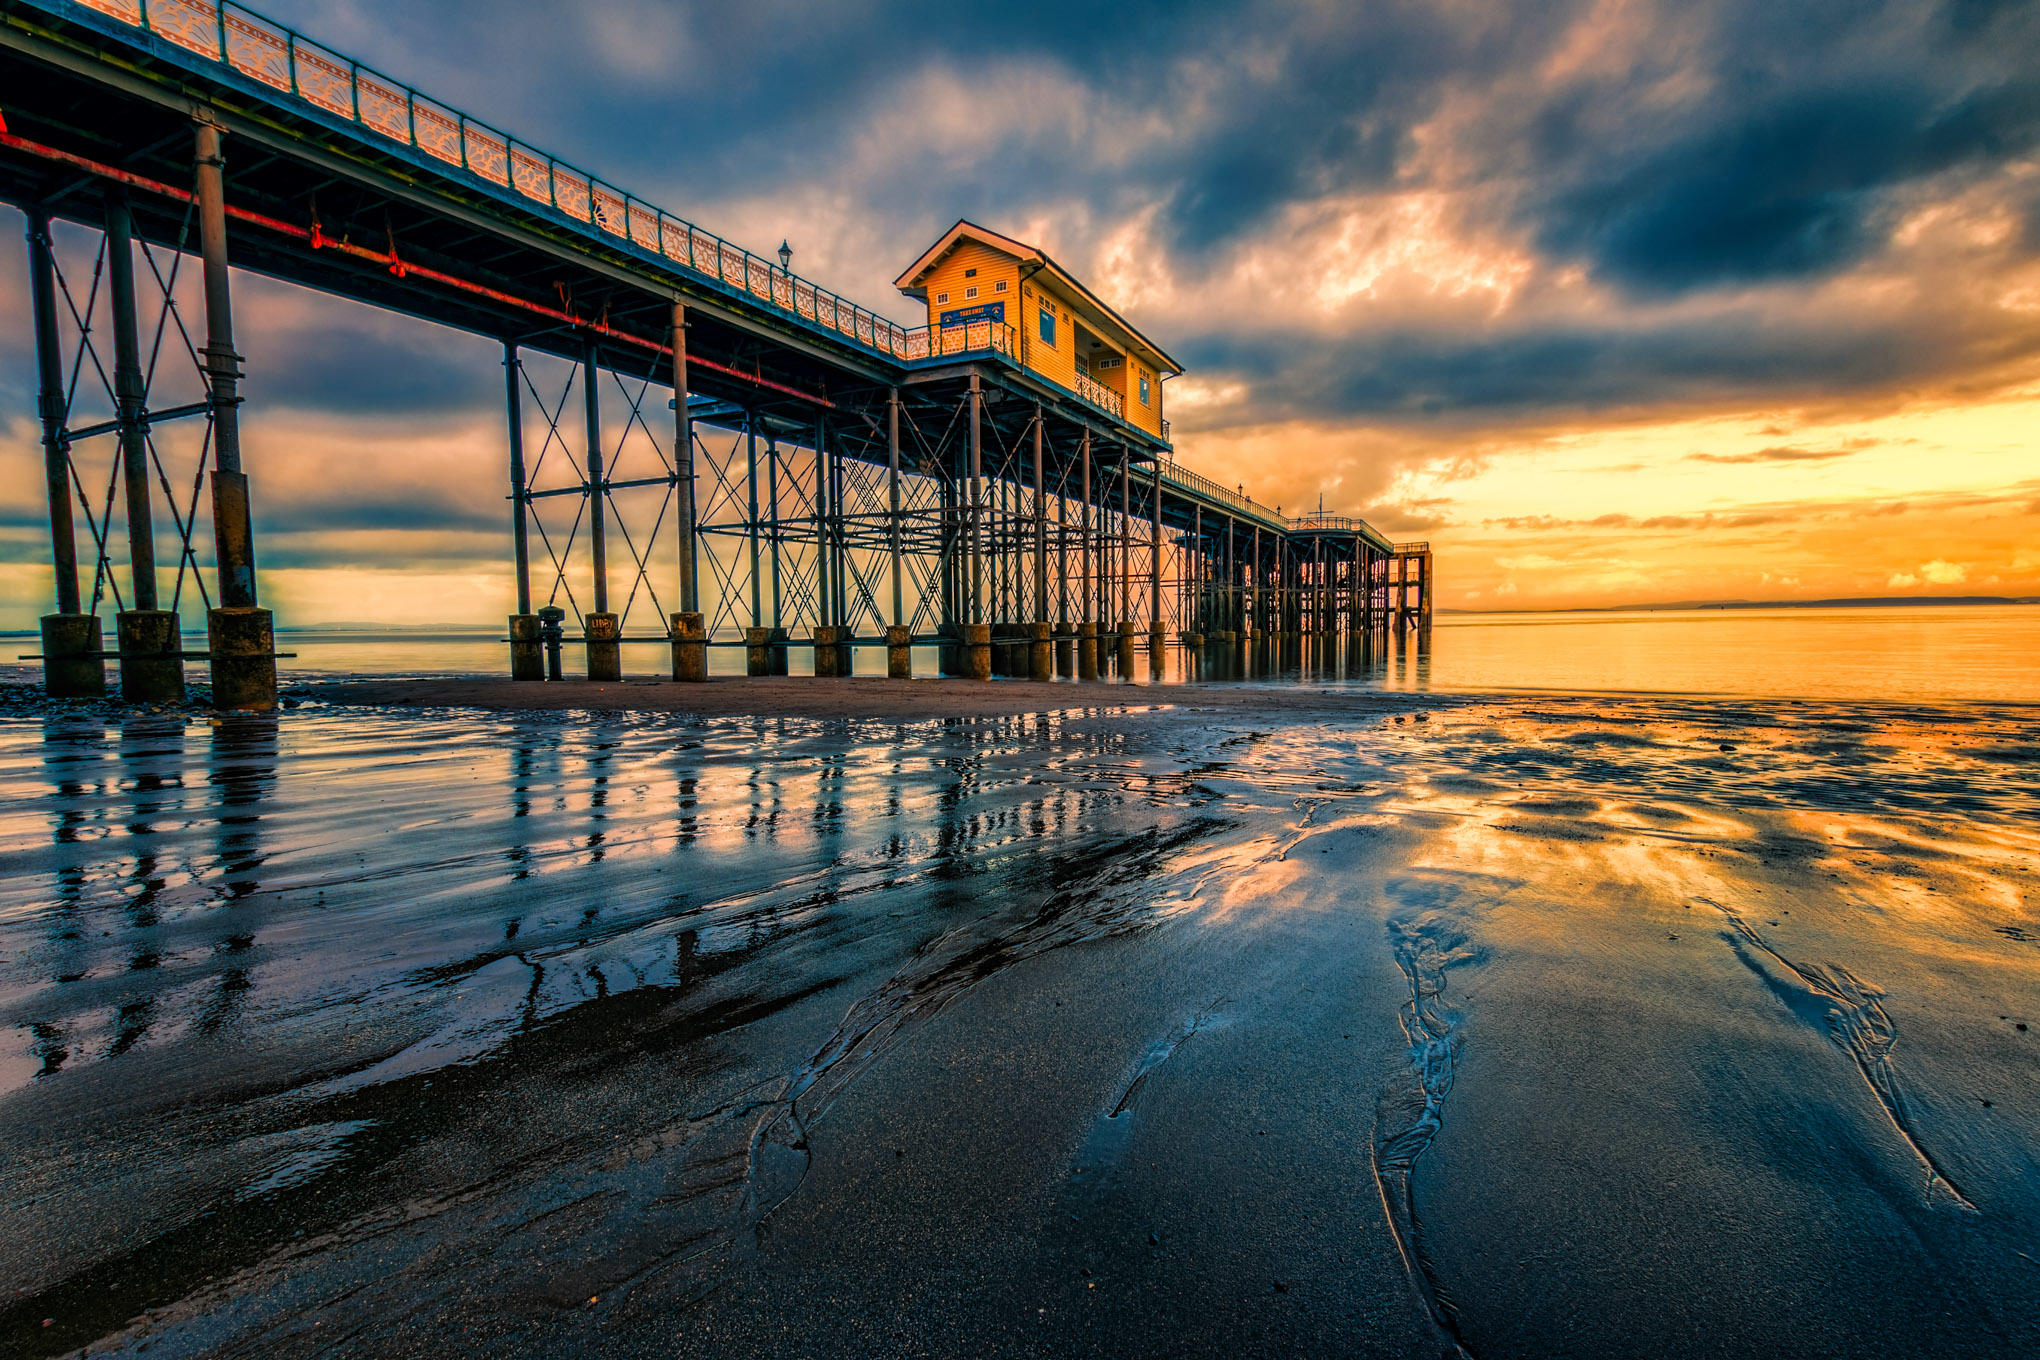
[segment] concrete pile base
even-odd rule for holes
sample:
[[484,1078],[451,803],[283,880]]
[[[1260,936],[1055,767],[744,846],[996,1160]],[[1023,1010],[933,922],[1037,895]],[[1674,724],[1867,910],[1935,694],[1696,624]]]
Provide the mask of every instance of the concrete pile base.
[[975,680],[989,680],[992,674],[991,663],[990,626],[986,624],[968,624],[963,626],[964,642],[964,673],[966,677]]
[[613,612],[588,613],[584,617],[587,677],[591,681],[616,682],[622,679],[619,616]]
[[707,642],[704,617],[700,612],[687,611],[671,614],[672,679],[681,682],[704,682],[708,679]]
[[272,612],[262,608],[216,608],[208,613],[208,631],[212,690],[214,708],[232,711],[272,711],[279,705]]
[[540,633],[540,620],[536,614],[513,614],[508,617],[510,645],[511,677],[513,681],[543,681],[545,677],[545,666]]
[[186,696],[181,653],[180,619],[175,612],[160,610],[132,610],[120,612],[115,619],[119,655],[118,666],[122,696],[127,703],[181,703]]
[[59,614],[44,615],[40,620],[45,692],[53,698],[101,697],[106,693],[101,621],[95,614]]

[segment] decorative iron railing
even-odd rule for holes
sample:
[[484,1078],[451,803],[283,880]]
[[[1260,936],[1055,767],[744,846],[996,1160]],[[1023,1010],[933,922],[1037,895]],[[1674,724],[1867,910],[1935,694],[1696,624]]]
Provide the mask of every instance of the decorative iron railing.
[[1081,372],[1075,375],[1075,390],[1084,399],[1102,408],[1118,418],[1124,419],[1125,398]]
[[1311,513],[1286,521],[1291,532],[1319,532],[1360,535],[1368,538],[1382,549],[1399,552],[1402,548],[1391,545],[1383,535],[1363,518],[1352,516]]
[[1017,353],[1014,329],[1009,325],[988,320],[977,320],[941,328],[922,327],[904,331],[903,348],[897,352],[897,357],[910,360],[989,352],[1014,357]]
[[[1364,535],[1385,548],[1389,541],[1363,518],[1314,513],[1296,517],[1286,517],[1237,491],[1225,487],[1172,461],[1163,461],[1160,466],[1164,480],[1181,490],[1200,496],[1205,500],[1229,506],[1248,516],[1290,532],[1331,532]],[[1393,545],[1394,552],[1428,552],[1428,543]]]
[[1427,541],[1395,544],[1394,550],[1397,555],[1415,555],[1427,553],[1431,550]]
[[1245,515],[1279,527],[1287,523],[1276,510],[1262,505],[1241,493],[1223,486],[1172,461],[1165,461],[1159,464],[1164,480],[1181,490],[1197,495],[1208,501],[1230,506]]
[[[875,351],[908,359],[908,330],[751,253],[312,41],[237,4],[208,0],[74,0],[83,6],[145,31],[284,93],[477,176],[669,261]],[[1009,337],[1001,352],[1013,353]]]

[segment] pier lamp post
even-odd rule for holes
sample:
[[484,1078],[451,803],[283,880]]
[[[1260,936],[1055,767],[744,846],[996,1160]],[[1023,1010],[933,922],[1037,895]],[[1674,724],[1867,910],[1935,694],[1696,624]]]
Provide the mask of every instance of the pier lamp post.
[[782,238],[782,243],[777,252],[783,272],[790,274],[790,263],[793,252],[786,238]]

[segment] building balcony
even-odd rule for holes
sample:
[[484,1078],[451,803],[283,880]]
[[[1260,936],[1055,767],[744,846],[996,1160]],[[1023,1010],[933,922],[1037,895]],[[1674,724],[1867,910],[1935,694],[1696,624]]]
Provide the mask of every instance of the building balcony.
[[1125,398],[1084,374],[1079,373],[1074,376],[1075,389],[1080,396],[1121,420],[1125,418]]
[[897,356],[908,361],[986,353],[1016,357],[1017,347],[1014,328],[1007,324],[981,319],[945,327],[922,327],[904,331]]

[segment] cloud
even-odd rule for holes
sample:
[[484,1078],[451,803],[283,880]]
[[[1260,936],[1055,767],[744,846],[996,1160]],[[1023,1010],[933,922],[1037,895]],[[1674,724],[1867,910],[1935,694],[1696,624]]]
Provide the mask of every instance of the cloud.
[[1706,513],[1698,515],[1670,515],[1638,516],[1614,511],[1586,519],[1569,519],[1546,515],[1500,517],[1482,520],[1483,526],[1517,530],[1546,531],[1577,528],[1667,530],[1679,531],[1746,528],[1790,521],[1794,517],[1785,513],[1753,511],[1738,513]]
[[1746,464],[1792,462],[1825,461],[1847,457],[1858,450],[1847,448],[1815,449],[1787,446],[1774,446],[1746,453],[1721,455],[1699,452],[1688,455],[1688,460],[1719,464]]
[[[1178,342],[1178,352],[1193,369],[1240,381],[1250,392],[1243,415],[1253,418],[1364,416],[1416,423],[1443,420],[1462,425],[1493,425],[1523,417],[1648,411],[1706,399],[1728,406],[1794,397],[1868,395],[1933,372],[1967,378],[2009,363],[2028,365],[2040,352],[2040,325],[2015,337],[1964,336],[1959,322],[1924,322],[1915,332],[1851,327],[1836,316],[1789,321],[1738,308],[1709,318],[1630,329],[1608,320],[1588,325],[1550,324],[1460,331],[1364,330],[1336,337],[1282,333],[1210,333]],[[1921,340],[1945,324],[1956,328],[1924,348]]]
[[1920,574],[1926,581],[1936,584],[1954,584],[1966,580],[1968,573],[1965,566],[1940,559],[1936,559],[1921,565]]
[[1958,584],[1966,580],[1969,572],[1965,566],[1940,559],[1935,559],[1921,565],[1916,572],[1904,571],[1894,573],[1889,577],[1888,584],[1894,587],[1911,588],[1924,583],[1938,585]]

